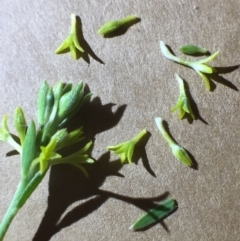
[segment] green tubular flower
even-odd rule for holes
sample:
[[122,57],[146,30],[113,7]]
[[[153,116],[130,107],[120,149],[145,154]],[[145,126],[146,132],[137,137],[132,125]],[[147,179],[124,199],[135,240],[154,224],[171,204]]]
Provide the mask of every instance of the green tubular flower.
[[109,34],[113,32],[121,27],[125,24],[137,19],[138,19],[135,15],[131,15],[129,16],[128,16],[122,19],[110,21],[103,25],[98,31],[99,34],[104,35]]
[[192,166],[192,164],[193,164],[191,159],[185,150],[174,141],[170,136],[166,130],[163,124],[163,120],[159,117],[156,117],[155,120],[157,126],[159,130],[164,138],[168,143],[172,150],[173,155],[180,161],[188,166]]
[[195,62],[191,61],[184,60],[180,58],[175,56],[171,53],[167,47],[164,42],[160,41],[160,48],[164,56],[169,59],[173,61],[191,68],[195,70],[197,74],[198,74],[201,76],[205,83],[205,85],[208,91],[212,90],[211,89],[210,84],[210,80],[208,76],[206,75],[216,73],[217,71],[215,68],[208,65],[206,64],[209,62],[213,60],[218,56],[219,52],[219,51],[216,52],[210,56],[206,58]]
[[59,54],[67,50],[70,50],[71,53],[73,58],[76,59],[78,58],[77,53],[77,51],[84,52],[84,50],[81,46],[78,39],[77,32],[77,17],[75,14],[71,14],[71,30],[69,35],[55,52],[57,54]]
[[122,163],[124,163],[126,159],[129,163],[132,163],[133,160],[132,159],[134,151],[136,146],[140,141],[147,133],[147,130],[145,129],[141,131],[137,136],[130,140],[119,144],[115,146],[108,146],[107,149],[115,152],[115,153],[120,155],[121,164]]
[[195,120],[195,116],[193,112],[188,98],[185,91],[183,79],[178,75],[176,73],[175,76],[178,82],[180,90],[180,95],[176,104],[171,110],[173,112],[177,110],[179,110],[179,119],[182,119],[185,114],[186,113],[187,113],[191,116],[193,120]]

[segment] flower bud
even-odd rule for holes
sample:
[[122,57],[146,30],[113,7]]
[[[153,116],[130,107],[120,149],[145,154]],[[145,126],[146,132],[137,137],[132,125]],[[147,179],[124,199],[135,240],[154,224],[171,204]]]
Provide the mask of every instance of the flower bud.
[[14,124],[17,131],[19,135],[21,145],[23,145],[25,138],[27,128],[27,124],[25,118],[23,110],[22,111],[21,107],[17,107],[15,111],[14,120]]

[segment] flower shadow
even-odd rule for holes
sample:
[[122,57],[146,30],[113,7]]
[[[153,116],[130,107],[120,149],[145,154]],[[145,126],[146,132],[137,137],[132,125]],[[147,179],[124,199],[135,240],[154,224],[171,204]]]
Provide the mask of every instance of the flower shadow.
[[82,22],[80,17],[78,16],[76,16],[76,23],[77,29],[76,33],[79,41],[81,45],[81,46],[85,52],[83,52],[77,51],[77,54],[78,58],[83,58],[86,63],[90,64],[90,60],[89,56],[91,56],[93,59],[102,64],[104,64],[104,63],[94,52],[86,40],[85,40],[82,29]]

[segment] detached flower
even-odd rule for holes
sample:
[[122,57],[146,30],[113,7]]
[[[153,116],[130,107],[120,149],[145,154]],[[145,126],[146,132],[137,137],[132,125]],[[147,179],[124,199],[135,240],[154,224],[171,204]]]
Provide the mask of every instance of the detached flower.
[[217,71],[215,68],[208,65],[206,64],[209,62],[213,60],[218,56],[219,52],[219,51],[216,52],[210,56],[206,58],[195,62],[191,61],[184,60],[177,57],[172,54],[167,47],[164,42],[160,41],[160,48],[164,56],[169,59],[173,61],[191,68],[195,70],[197,74],[198,74],[201,76],[205,83],[205,85],[208,91],[210,91],[210,80],[208,76],[206,75],[216,73]]
[[176,73],[175,76],[178,82],[180,90],[180,95],[176,104],[171,110],[173,112],[177,110],[179,110],[179,119],[182,119],[184,117],[185,113],[187,113],[191,116],[194,121],[195,119],[195,117],[193,112],[188,98],[185,91],[183,79],[178,75]]
[[107,149],[115,152],[115,153],[120,155],[121,164],[122,163],[124,163],[126,159],[129,163],[132,163],[133,160],[132,159],[134,151],[136,146],[143,137],[144,136],[147,134],[147,130],[145,129],[141,131],[137,136],[130,140],[119,144],[115,146],[108,146]]
[[192,161],[188,154],[187,154],[186,150],[185,150],[174,141],[170,136],[164,127],[163,122],[163,121],[160,117],[156,117],[155,120],[157,126],[159,130],[164,138],[168,143],[172,150],[173,155],[180,161],[184,163],[185,165],[190,166],[192,165]]
[[77,51],[84,52],[84,51],[79,42],[77,34],[77,22],[76,18],[77,18],[75,14],[71,14],[71,30],[69,35],[55,52],[57,54],[59,54],[63,52],[63,51],[70,50],[71,53],[73,58],[76,59],[77,59]]
[[134,20],[138,19],[135,15],[132,15],[128,16],[122,19],[110,21],[105,24],[99,29],[98,33],[102,35],[105,35],[113,32],[121,27],[127,23],[128,23]]

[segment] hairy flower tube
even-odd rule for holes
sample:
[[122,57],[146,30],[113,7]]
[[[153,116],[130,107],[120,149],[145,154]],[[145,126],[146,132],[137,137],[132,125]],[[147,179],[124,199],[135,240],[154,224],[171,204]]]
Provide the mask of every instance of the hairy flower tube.
[[173,112],[177,110],[179,110],[179,119],[182,119],[184,117],[185,113],[189,114],[192,118],[194,121],[195,117],[195,116],[193,112],[188,98],[185,91],[184,84],[183,80],[179,75],[175,74],[176,79],[178,82],[180,91],[180,95],[178,99],[176,105],[170,110]]
[[98,32],[99,34],[104,35],[111,33],[118,29],[124,25],[134,20],[138,19],[137,16],[133,15],[129,15],[131,16],[128,16],[124,18],[117,20],[113,20],[108,22],[101,27]]
[[188,166],[192,166],[192,161],[188,154],[187,154],[186,150],[181,147],[181,146],[176,143],[168,133],[165,128],[163,124],[163,120],[159,117],[156,117],[155,120],[157,126],[159,130],[164,138],[168,143],[170,147],[172,150],[173,155],[180,161]]
[[55,53],[58,54],[59,54],[65,51],[70,50],[71,54],[74,59],[77,59],[77,51],[84,52],[85,52],[83,48],[81,46],[79,42],[79,41],[77,33],[77,17],[75,14],[71,14],[71,30],[69,35],[63,42],[56,50]]
[[207,63],[213,60],[218,56],[219,52],[219,51],[216,52],[210,56],[204,59],[197,61],[190,61],[184,60],[172,54],[167,47],[164,42],[160,41],[160,48],[164,56],[169,59],[173,61],[191,68],[196,71],[197,74],[201,76],[205,83],[205,85],[208,91],[210,91],[211,90],[210,81],[208,74],[212,74],[217,72],[217,70],[213,67],[209,66]]
[[115,146],[108,146],[107,149],[113,151],[117,154],[120,155],[120,159],[121,163],[123,163],[127,160],[130,163],[134,162],[133,161],[133,154],[136,146],[140,141],[147,133],[147,131],[148,130],[144,129],[136,136],[130,140],[119,144]]
[[39,92],[37,104],[38,122],[37,128],[33,120],[27,125],[23,111],[20,107],[16,108],[14,119],[14,124],[18,135],[19,141],[15,140],[9,130],[7,123],[7,115],[4,116],[0,130],[0,141],[4,141],[8,143],[18,151],[21,157],[21,179],[16,192],[10,205],[0,225],[0,241],[3,240],[5,234],[11,222],[17,213],[40,183],[44,177],[50,166],[60,164],[70,164],[78,168],[88,177],[88,173],[82,165],[86,163],[93,163],[94,161],[87,153],[92,144],[91,141],[83,146],[80,150],[66,156],[59,153],[62,149],[72,145],[80,143],[84,139],[83,132],[81,127],[69,132],[65,125],[79,110],[83,104],[90,100],[91,94],[84,94],[84,83],[80,83],[75,86],[71,84],[66,84],[59,82],[56,86],[52,87],[45,81],[42,85]]

